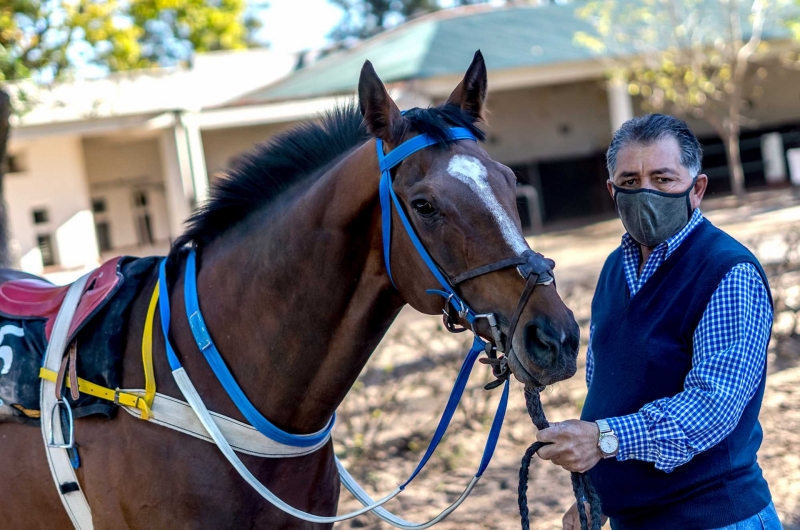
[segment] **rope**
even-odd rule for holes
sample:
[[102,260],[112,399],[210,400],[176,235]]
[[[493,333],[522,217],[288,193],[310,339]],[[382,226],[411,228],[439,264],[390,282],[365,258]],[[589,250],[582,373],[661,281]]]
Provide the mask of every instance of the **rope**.
[[[588,502],[590,506],[590,514],[592,523],[591,530],[601,530],[601,515],[599,498],[591,483],[590,478],[587,474],[572,472],[571,477],[573,490],[576,500],[582,530],[589,530],[589,526],[584,501]],[[546,443],[534,442],[526,451],[522,460],[519,474],[518,501],[522,530],[530,530],[529,513],[527,501],[527,494],[530,464],[533,456]],[[539,394],[543,387],[525,386],[525,393],[526,407],[533,424],[540,430],[547,429],[549,425],[542,408]]]

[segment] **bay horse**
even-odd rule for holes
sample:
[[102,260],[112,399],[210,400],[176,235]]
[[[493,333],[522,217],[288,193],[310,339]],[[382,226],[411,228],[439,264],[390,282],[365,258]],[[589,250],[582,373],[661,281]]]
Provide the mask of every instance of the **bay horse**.
[[[437,286],[393,212],[391,279],[384,263],[376,140],[382,140],[386,151],[419,134],[441,138],[441,144],[414,153],[393,170],[393,188],[416,233],[441,271],[449,276],[527,251],[516,209],[515,176],[509,168],[491,159],[476,141],[452,141],[445,133],[452,127],[464,127],[480,140],[487,87],[486,68],[480,51],[444,105],[401,113],[368,61],[362,69],[358,87],[358,106],[345,106],[283,134],[239,159],[213,187],[210,200],[190,218],[186,232],[175,241],[170,259],[169,301],[174,313],[169,329],[172,344],[210,410],[245,421],[197,350],[184,309],[183,248],[190,243],[198,253],[197,285],[206,324],[234,377],[259,412],[284,431],[299,434],[317,432],[327,424],[395,317],[406,303],[426,314],[442,314],[442,298],[425,293]],[[76,422],[75,435],[83,462],[76,472],[98,529],[226,528],[319,528],[331,526],[302,522],[268,504],[235,473],[213,444],[120,413],[112,422],[90,417]],[[72,528],[50,476],[39,429],[7,422],[0,427],[0,528]],[[543,386],[574,375],[579,333],[573,316],[551,283],[534,289],[521,310],[520,324],[508,341],[510,368],[517,381]],[[340,487],[331,441],[321,449],[302,457],[271,459],[242,455],[242,460],[262,483],[295,508],[321,515],[335,515]],[[495,313],[504,334],[526,282],[512,267],[475,277],[458,285],[459,295],[477,311]],[[148,301],[159,277],[155,270],[135,298],[127,321],[119,323],[127,338],[121,365],[123,388],[144,388],[140,349]],[[167,363],[161,325],[156,318],[153,348],[158,392],[181,398]],[[476,332],[491,341],[491,331],[485,322],[476,322]]]

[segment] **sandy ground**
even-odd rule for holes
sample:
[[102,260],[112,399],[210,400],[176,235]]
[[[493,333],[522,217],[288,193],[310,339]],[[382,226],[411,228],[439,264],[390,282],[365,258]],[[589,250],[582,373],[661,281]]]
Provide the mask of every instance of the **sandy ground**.
[[[353,474],[373,497],[380,497],[406,478],[413,471],[434,429],[470,337],[449,334],[442,330],[439,319],[405,310],[375,353],[340,411],[335,434],[337,453]],[[786,530],[800,530],[800,408],[796,405],[800,396],[800,342],[792,332],[799,332],[796,308],[800,307],[800,260],[797,255],[800,238],[800,200],[790,190],[753,194],[745,206],[737,206],[729,199],[707,200],[703,209],[713,222],[753,249],[768,269],[777,304],[776,331],[770,350],[770,372],[761,417],[766,438],[758,455]],[[404,494],[386,506],[408,520],[419,523],[432,518],[459,496],[477,468],[500,391],[485,392],[482,387],[489,379],[487,367],[476,365],[462,404],[438,452]],[[583,364],[588,332],[589,308],[594,285],[605,257],[618,245],[623,228],[617,219],[530,238],[531,247],[556,260],[560,295],[574,311],[583,331],[578,373],[573,378],[547,389],[543,396],[544,409],[550,422],[578,417],[586,393]],[[514,383],[505,424],[493,462],[468,500],[436,528],[443,530],[474,528],[519,529],[516,488],[520,458],[536,434],[525,411],[521,385]],[[573,501],[568,472],[537,458],[532,465],[529,499],[532,529],[560,529],[560,518]],[[371,515],[340,524],[337,528],[389,528]],[[350,511],[360,505],[346,492],[341,493],[340,512]]]

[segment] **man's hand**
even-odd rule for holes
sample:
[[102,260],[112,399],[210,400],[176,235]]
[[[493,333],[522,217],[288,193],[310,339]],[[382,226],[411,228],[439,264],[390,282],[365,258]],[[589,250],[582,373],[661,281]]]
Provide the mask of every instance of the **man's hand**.
[[[576,502],[567,511],[562,519],[562,530],[579,530],[581,529],[578,511]],[[585,503],[585,512],[587,515],[588,527],[591,528],[591,522],[590,507],[588,503]],[[608,518],[604,515],[601,518],[601,527],[606,523]]]
[[538,454],[540,458],[551,461],[556,464],[571,472],[585,472],[594,467],[602,457],[597,445],[599,438],[599,429],[595,423],[576,420],[569,420],[554,425],[538,432],[536,437],[537,441],[552,443],[539,449]]

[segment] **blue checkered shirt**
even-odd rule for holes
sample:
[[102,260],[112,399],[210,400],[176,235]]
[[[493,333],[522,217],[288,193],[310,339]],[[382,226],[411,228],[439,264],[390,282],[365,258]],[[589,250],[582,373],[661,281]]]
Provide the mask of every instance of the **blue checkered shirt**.
[[[754,395],[761,381],[773,316],[773,312],[766,288],[757,270],[751,263],[735,265],[723,279],[712,296],[693,336],[693,367],[686,376],[683,392],[646,404],[637,413],[606,419],[619,439],[618,461],[633,459],[654,462],[656,468],[668,472],[689,461],[693,456],[714,446],[730,434],[737,424],[746,405]],[[704,218],[696,208],[687,226],[654,249],[639,276],[638,271],[641,257],[639,245],[626,233],[622,238],[623,266],[631,298],[635,295],[652,275]],[[592,330],[591,326],[586,365],[587,384],[591,382],[594,366],[591,343]]]

